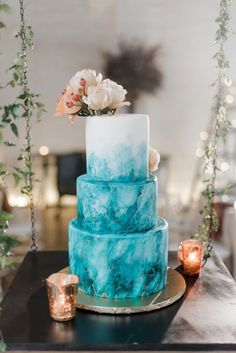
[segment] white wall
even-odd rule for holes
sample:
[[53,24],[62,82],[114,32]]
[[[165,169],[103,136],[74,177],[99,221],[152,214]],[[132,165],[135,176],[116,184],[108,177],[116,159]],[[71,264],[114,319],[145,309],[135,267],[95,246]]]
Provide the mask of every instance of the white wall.
[[[217,16],[219,1],[213,0],[73,0],[62,1],[54,0],[42,0],[38,1],[28,0],[26,4],[27,20],[32,24],[35,34],[35,49],[30,56],[30,84],[34,91],[42,93],[42,100],[46,103],[47,111],[42,122],[34,126],[33,135],[35,151],[42,145],[47,145],[53,153],[84,148],[84,120],[79,120],[73,127],[66,119],[53,117],[56,99],[72,75],[79,69],[88,67],[100,70],[103,64],[102,51],[115,51],[120,38],[131,40],[139,37],[149,44],[162,44],[162,53],[159,61],[164,75],[164,87],[156,96],[143,96],[138,105],[138,111],[148,113],[151,118],[151,142],[160,152],[171,156],[169,190],[187,195],[196,161],[195,152],[200,130],[206,129],[214,92],[209,86],[216,76],[215,65],[211,58],[216,50],[213,44],[216,27],[214,20]],[[16,13],[7,17],[8,28],[1,40],[2,64],[6,68],[14,54],[14,40],[9,38],[19,25],[17,14],[17,1],[9,0]],[[228,53],[233,65],[231,72],[233,78],[236,78],[235,53],[236,49],[236,39],[230,41]],[[0,92],[3,100],[7,101],[12,91]],[[232,5],[231,11],[233,18],[232,23],[236,23],[236,6]],[[9,158],[9,149],[6,156]],[[16,154],[14,150],[10,154]]]

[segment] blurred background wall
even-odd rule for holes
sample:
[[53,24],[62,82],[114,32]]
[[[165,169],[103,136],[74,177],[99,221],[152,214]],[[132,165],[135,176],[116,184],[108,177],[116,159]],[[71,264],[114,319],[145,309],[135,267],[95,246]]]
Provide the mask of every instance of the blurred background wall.
[[[214,91],[208,87],[217,75],[211,58],[215,51],[213,43],[216,26],[213,20],[217,17],[218,3],[214,0],[144,0],[71,0],[63,1],[53,0],[27,1],[26,3],[26,12],[28,21],[33,27],[35,35],[35,49],[30,55],[30,83],[34,91],[42,93],[42,100],[46,105],[47,111],[41,124],[34,125],[33,136],[35,153],[43,145],[47,145],[52,153],[65,152],[84,148],[84,123],[83,119],[77,121],[73,127],[66,119],[54,117],[55,103],[60,92],[75,72],[82,68],[94,68],[99,71],[103,71],[104,63],[103,51],[116,52],[120,39],[130,42],[141,40],[147,45],[160,45],[161,49],[158,58],[158,63],[164,76],[162,89],[153,95],[142,95],[136,107],[137,112],[149,114],[151,119],[151,144],[159,150],[161,154],[169,156],[168,192],[175,194],[181,192],[181,198],[187,199],[196,161],[195,151],[199,140],[199,131],[206,129]],[[1,66],[7,67],[14,55],[15,42],[11,35],[18,30],[19,23],[17,1],[9,0],[9,4],[13,7],[14,13],[6,18],[8,27],[1,38]],[[8,148],[4,158],[14,158],[17,150]],[[228,51],[229,57],[234,61],[234,46],[229,46]],[[1,91],[2,99],[7,100],[12,91]],[[236,65],[232,69],[232,77],[236,77]],[[235,6],[233,6],[233,20],[236,20]]]

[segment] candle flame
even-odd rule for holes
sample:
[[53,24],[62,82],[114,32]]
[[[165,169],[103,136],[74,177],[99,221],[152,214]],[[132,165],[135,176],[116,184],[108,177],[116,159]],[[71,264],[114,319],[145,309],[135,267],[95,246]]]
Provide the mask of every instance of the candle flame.
[[196,261],[197,259],[197,252],[195,251],[193,252],[191,252],[188,256],[189,260],[192,261]]

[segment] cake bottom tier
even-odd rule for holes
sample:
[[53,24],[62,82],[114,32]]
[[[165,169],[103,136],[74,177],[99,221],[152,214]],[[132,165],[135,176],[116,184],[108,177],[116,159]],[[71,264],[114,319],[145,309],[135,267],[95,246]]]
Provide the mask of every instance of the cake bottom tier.
[[167,271],[168,243],[168,226],[165,220],[158,218],[156,226],[150,230],[145,232],[114,234],[97,234],[84,230],[80,228],[76,219],[72,220],[69,225],[69,260],[70,272],[79,276],[79,289],[86,294],[99,297],[116,298],[132,298],[150,295],[162,289],[166,285]]

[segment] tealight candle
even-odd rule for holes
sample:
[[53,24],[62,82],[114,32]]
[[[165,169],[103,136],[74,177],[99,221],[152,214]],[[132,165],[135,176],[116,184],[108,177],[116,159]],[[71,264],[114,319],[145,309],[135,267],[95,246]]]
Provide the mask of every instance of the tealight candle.
[[50,313],[52,318],[57,321],[64,321],[71,320],[75,316],[76,312],[76,304],[77,298],[78,284],[79,278],[75,275],[70,275],[61,273],[53,274],[46,279],[47,288],[49,304]]
[[203,246],[201,241],[196,239],[190,239],[182,241],[178,252],[178,256],[181,263],[183,267],[185,273],[191,276],[193,276],[199,274],[201,270],[203,255]]

